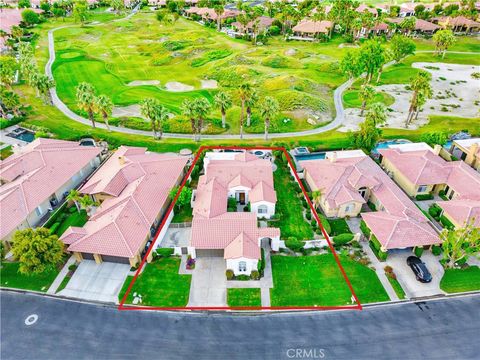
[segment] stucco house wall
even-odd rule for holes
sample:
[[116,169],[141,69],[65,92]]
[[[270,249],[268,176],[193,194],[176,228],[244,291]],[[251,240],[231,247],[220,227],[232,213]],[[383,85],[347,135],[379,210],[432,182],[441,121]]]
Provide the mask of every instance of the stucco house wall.
[[[229,269],[233,271],[236,276],[241,275],[245,275],[249,276],[251,274],[252,270],[257,270],[258,259],[239,258],[237,259],[227,259],[226,261],[226,265],[227,269]],[[246,271],[240,271],[239,268],[240,262],[245,262],[246,264]]]
[[[275,213],[275,203],[273,203],[265,201],[260,201],[255,203],[251,203],[251,212],[255,212],[257,214],[257,218],[261,219],[262,218],[270,219]],[[259,207],[260,207],[262,206],[266,207],[266,213],[259,213]]]

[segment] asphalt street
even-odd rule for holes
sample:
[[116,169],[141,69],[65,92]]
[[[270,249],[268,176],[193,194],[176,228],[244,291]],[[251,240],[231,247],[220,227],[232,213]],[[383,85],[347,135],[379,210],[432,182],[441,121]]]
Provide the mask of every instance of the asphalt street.
[[173,313],[142,311],[119,311],[113,307],[88,304],[35,295],[1,291],[1,359],[152,359],[367,359],[480,359],[480,295],[437,300],[433,301],[367,308],[361,311],[346,311],[249,315],[193,313]]

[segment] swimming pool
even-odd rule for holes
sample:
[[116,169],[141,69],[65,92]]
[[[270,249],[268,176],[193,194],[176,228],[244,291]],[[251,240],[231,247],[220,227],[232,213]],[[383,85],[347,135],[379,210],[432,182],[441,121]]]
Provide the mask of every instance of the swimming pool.
[[326,153],[324,152],[315,152],[317,153],[312,153],[299,155],[295,155],[295,159],[298,161],[313,160],[321,159],[325,159]]
[[390,145],[397,145],[411,143],[411,142],[412,141],[399,139],[400,140],[391,140],[378,143],[377,144],[375,148],[372,152],[375,154],[378,154],[378,150],[385,149],[390,147]]
[[35,138],[35,133],[29,130],[22,128],[16,128],[11,132],[6,135],[7,136],[23,141],[31,143]]

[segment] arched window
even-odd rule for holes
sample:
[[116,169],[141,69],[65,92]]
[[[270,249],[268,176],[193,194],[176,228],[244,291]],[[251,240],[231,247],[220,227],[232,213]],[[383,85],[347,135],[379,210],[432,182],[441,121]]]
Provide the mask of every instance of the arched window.
[[258,213],[261,214],[267,214],[268,210],[268,207],[265,205],[260,205],[258,208]]
[[240,261],[239,264],[239,271],[241,272],[245,272],[246,270],[246,262],[244,261]]

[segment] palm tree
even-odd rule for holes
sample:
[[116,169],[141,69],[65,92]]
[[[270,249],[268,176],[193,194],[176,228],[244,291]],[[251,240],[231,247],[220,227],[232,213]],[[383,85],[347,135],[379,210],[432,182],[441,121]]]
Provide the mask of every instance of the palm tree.
[[181,108],[183,115],[189,119],[190,120],[193,137],[193,140],[196,140],[196,121],[195,117],[196,117],[195,109],[195,105],[193,101],[189,99],[185,99],[182,104]]
[[141,114],[148,119],[151,123],[154,139],[161,139],[163,132],[163,127],[164,123],[169,117],[169,111],[163,106],[160,103],[157,99],[149,98],[142,101],[140,106]]
[[367,84],[362,86],[359,95],[360,100],[362,101],[361,110],[360,116],[363,116],[367,103],[368,103],[374,98],[376,93],[374,88]]
[[312,201],[313,204],[316,209],[319,205],[321,201],[321,199],[323,195],[324,190],[323,188],[321,189],[316,190],[311,193]]
[[89,217],[93,208],[93,207],[98,206],[98,202],[93,201],[91,197],[88,195],[84,195],[84,196],[79,198],[79,203],[81,208],[85,210],[86,210],[88,216],[89,214]]
[[45,103],[47,103],[51,104],[50,91],[50,89],[55,87],[55,81],[46,75],[42,74],[38,74],[35,79],[35,87],[38,91],[40,95],[41,95]]
[[250,83],[243,83],[242,85],[241,83],[239,90],[238,90],[241,103],[240,125],[240,138],[243,139],[243,130],[245,111],[245,104],[250,95],[253,90],[253,89]]
[[68,202],[69,201],[75,202],[74,203],[79,213],[80,211],[80,206],[79,202],[81,198],[81,196],[78,190],[74,189],[71,189],[66,198]]
[[265,123],[265,140],[269,139],[268,138],[268,131],[270,124],[271,119],[278,113],[279,109],[279,104],[277,100],[271,97],[266,96],[260,106],[260,113]]
[[209,101],[204,97],[198,97],[193,100],[193,105],[195,113],[195,115],[197,123],[195,129],[196,127],[196,132],[198,135],[198,139],[197,137],[196,141],[200,141],[201,133],[203,126],[204,121],[211,108],[211,105]]
[[369,108],[366,115],[366,120],[368,120],[372,121],[375,125],[375,126],[382,125],[386,123],[387,116],[386,111],[384,104],[377,102],[378,103],[373,103]]
[[251,119],[252,107],[255,106],[258,100],[258,95],[255,89],[254,90],[253,88],[245,102],[246,107],[247,121],[247,126],[249,127],[251,124]]
[[405,123],[405,127],[408,127],[417,109],[418,105],[418,101],[419,95],[424,97],[425,100],[432,97],[432,89],[430,83],[431,76],[428,72],[422,71],[417,74],[412,80],[410,84],[410,88],[413,92],[410,104],[408,115]]
[[232,105],[232,100],[229,94],[221,91],[215,95],[214,100],[216,107],[220,109],[222,116],[222,128],[226,128],[226,112]]
[[95,128],[94,110],[96,101],[95,89],[91,83],[81,82],[76,88],[76,92],[77,106],[83,111],[87,112],[89,120],[92,122],[92,127]]
[[[21,107],[20,98],[16,93],[12,91],[7,91],[5,90],[0,93],[0,110],[2,113],[2,117],[6,117],[6,112],[11,111],[13,112],[14,116],[18,116],[20,107]],[[3,111],[4,109],[5,107],[5,112]]]
[[221,26],[222,16],[224,12],[224,8],[222,5],[218,5],[214,7],[214,11],[217,16],[217,31],[219,31],[221,30]]
[[96,98],[95,107],[95,112],[100,113],[103,119],[108,131],[111,131],[108,120],[109,116],[111,116],[113,108],[113,104],[111,100],[108,96],[104,95],[101,95]]

